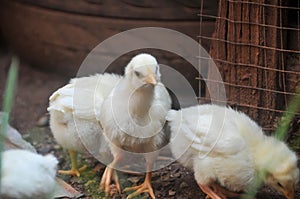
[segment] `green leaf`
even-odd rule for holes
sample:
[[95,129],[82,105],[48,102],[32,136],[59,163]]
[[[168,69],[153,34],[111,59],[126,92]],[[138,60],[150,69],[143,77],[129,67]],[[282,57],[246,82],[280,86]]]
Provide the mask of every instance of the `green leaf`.
[[[4,139],[5,139],[9,121],[9,114],[10,114],[13,101],[15,87],[17,80],[19,61],[17,57],[13,57],[11,63],[6,84],[6,88],[4,94],[3,112],[1,125],[0,132],[0,179],[1,179],[2,164],[2,157],[3,145]],[[1,190],[1,184],[0,184],[0,188]]]
[[275,132],[275,137],[279,139],[279,140],[283,140],[285,138],[289,128],[289,126],[295,115],[298,111],[300,107],[300,86],[298,86],[296,93],[296,94],[292,99],[289,104],[285,112],[281,118],[281,119]]

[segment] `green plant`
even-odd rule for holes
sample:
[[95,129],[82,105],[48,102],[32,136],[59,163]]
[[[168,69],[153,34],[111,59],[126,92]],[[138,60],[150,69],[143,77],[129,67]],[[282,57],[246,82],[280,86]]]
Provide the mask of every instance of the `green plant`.
[[[17,80],[19,63],[19,59],[17,57],[13,57],[11,63],[6,84],[6,87],[3,98],[4,98],[3,103],[3,112],[1,124],[0,133],[0,180],[2,175],[1,176],[2,166],[1,168],[2,162],[2,153],[4,145],[4,140],[6,136],[9,120],[9,116],[10,114],[13,101],[15,88]],[[1,188],[1,179],[0,181],[0,190]]]
[[275,132],[275,136],[280,140],[283,140],[286,136],[290,123],[293,119],[295,115],[298,111],[300,107],[300,86],[298,86],[296,94],[292,100],[290,102],[285,112],[281,118],[278,126]]
[[[300,107],[300,87],[299,85],[296,91],[296,95],[290,100],[289,104],[286,109],[286,110],[280,120],[278,126],[275,131],[274,135],[277,139],[282,140],[285,138],[289,128],[290,124],[294,117],[297,112],[299,111]],[[244,199],[248,199],[255,198],[257,191],[262,185],[263,184],[262,179],[264,179],[266,174],[265,172],[262,172],[262,176],[259,179],[253,186],[248,188],[248,193],[241,198]]]

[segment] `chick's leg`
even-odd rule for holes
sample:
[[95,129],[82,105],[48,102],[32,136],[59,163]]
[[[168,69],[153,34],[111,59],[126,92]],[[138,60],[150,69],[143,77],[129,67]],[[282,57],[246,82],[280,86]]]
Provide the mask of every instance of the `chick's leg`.
[[82,167],[78,169],[77,162],[77,152],[70,150],[68,150],[71,161],[71,169],[69,170],[59,170],[58,173],[60,174],[73,175],[78,177],[80,176],[80,172],[84,171],[87,167],[85,164],[83,167]]
[[117,174],[115,169],[114,168],[116,164],[120,161],[122,157],[121,155],[117,155],[112,162],[108,165],[107,166],[102,176],[101,182],[100,185],[100,190],[103,190],[107,196],[109,195],[110,191],[110,185],[113,179],[114,183],[115,181],[116,187],[119,193],[121,193],[121,190]]
[[234,198],[239,198],[243,195],[242,194],[230,191],[226,189],[215,183],[211,185],[213,189],[213,190],[215,193],[220,194],[224,196],[225,199],[225,197]]
[[136,191],[132,193],[126,198],[129,199],[134,198],[136,196],[142,193],[148,192],[149,194],[152,199],[155,199],[155,197],[151,184],[151,175],[150,168],[152,168],[152,163],[151,163],[147,165],[147,171],[146,176],[144,182],[140,185],[132,187],[125,188],[124,190],[125,192],[134,190]]
[[207,194],[209,198],[214,199],[223,199],[215,193],[209,186],[203,185],[199,183],[198,184],[199,186],[203,192]]

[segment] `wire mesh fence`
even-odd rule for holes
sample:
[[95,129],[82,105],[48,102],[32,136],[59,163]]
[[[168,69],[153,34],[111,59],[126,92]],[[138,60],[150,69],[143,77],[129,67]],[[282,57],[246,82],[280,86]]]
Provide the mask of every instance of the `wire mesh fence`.
[[[201,34],[202,31],[200,27],[199,43],[210,41],[210,54],[221,73],[226,91],[227,99],[228,104],[239,109],[248,114],[260,124],[267,131],[272,131],[276,128],[276,124],[283,111],[285,110],[290,99],[296,95],[296,88],[300,80],[300,0],[277,0],[273,1],[267,0],[256,0],[246,1],[236,0],[218,0],[218,11],[217,15],[208,14],[203,12],[205,1],[201,1],[201,7],[199,15],[201,28],[202,18],[215,20],[215,33],[211,36],[205,36]],[[205,82],[214,81],[210,79],[210,71],[206,70],[208,78],[199,77],[200,86],[201,90],[199,98],[200,102],[205,102],[209,101],[209,93],[205,87]],[[294,125],[298,125],[300,114],[298,112]],[[204,58],[199,55],[200,65]]]

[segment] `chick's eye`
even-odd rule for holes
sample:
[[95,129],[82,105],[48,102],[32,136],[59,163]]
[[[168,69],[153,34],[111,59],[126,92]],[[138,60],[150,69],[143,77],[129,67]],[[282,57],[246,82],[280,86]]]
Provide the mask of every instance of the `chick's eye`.
[[134,71],[135,75],[138,77],[142,76],[141,75],[141,73],[136,71]]
[[277,181],[277,185],[282,188],[283,188],[282,184],[278,182]]

